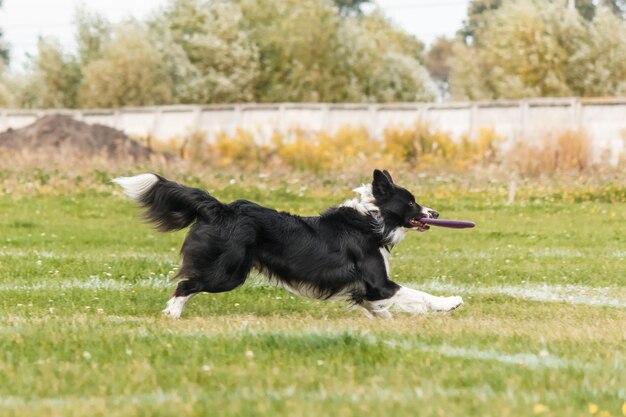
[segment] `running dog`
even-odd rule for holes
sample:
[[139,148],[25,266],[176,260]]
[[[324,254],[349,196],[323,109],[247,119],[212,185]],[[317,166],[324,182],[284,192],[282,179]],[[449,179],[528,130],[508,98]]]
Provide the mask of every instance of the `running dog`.
[[191,226],[182,247],[182,266],[179,272],[180,281],[163,313],[179,318],[188,299],[200,292],[217,293],[230,291],[244,284],[252,268],[258,269],[271,281],[293,293],[322,300],[342,299],[362,307],[373,317],[391,318],[390,308],[416,313],[431,311],[449,312],[464,303],[460,296],[438,297],[390,281],[387,254],[411,230],[423,232],[430,228],[419,219],[437,218],[439,214],[435,210],[419,205],[408,190],[395,184],[387,170],[374,170],[372,183],[353,190],[360,196],[336,207],[328,209],[319,216],[305,217],[277,211],[246,200],[238,200],[226,205],[203,190],[187,187],[150,173],[112,180],[123,187],[125,194],[145,208],[145,217],[161,231],[175,231]]

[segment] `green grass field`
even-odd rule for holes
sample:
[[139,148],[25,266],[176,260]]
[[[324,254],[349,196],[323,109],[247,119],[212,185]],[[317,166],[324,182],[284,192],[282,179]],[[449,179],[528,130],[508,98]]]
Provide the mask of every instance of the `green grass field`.
[[[392,320],[372,320],[341,302],[322,302],[296,297],[253,276],[243,287],[231,293],[195,297],[178,321],[159,315],[175,284],[169,280],[176,272],[183,233],[158,234],[139,221],[137,209],[110,186],[70,193],[2,194],[0,200],[0,416],[84,416],[275,415],[520,416],[619,416],[626,413],[626,210],[624,203],[594,202],[593,194],[579,202],[549,198],[525,198],[508,207],[503,196],[488,188],[463,193],[421,191],[419,200],[441,211],[442,217],[474,220],[478,228],[460,231],[440,229],[408,236],[393,252],[390,269],[394,280],[435,294],[462,295],[466,304],[452,313],[415,316],[397,313]],[[351,194],[309,190],[294,192],[256,188],[244,190],[234,185],[213,193],[222,199],[249,198],[270,206],[310,214],[340,202]]]

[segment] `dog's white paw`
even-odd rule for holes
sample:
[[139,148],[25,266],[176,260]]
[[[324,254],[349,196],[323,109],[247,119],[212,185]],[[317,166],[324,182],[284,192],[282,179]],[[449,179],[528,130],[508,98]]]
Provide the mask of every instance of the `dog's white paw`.
[[463,304],[463,300],[461,296],[452,296],[448,297],[439,297],[436,303],[433,303],[432,307],[433,311],[446,312],[452,311],[458,307]]
[[167,302],[166,307],[162,312],[166,316],[174,318],[180,318],[184,306],[187,301],[191,296],[185,297],[173,297]]
[[175,318],[180,318],[180,312],[176,312],[169,308],[166,308],[162,310],[162,314],[168,317]]

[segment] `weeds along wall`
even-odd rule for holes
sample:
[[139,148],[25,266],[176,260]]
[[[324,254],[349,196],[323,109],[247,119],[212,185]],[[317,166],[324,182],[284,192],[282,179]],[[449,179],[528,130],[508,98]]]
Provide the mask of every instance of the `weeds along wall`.
[[506,151],[523,143],[528,147],[548,136],[565,131],[583,131],[589,141],[589,151],[593,160],[601,159],[615,166],[626,151],[626,98],[594,99],[561,98],[544,99],[531,100],[445,103],[359,104],[325,104],[303,103],[222,105],[212,106],[172,106],[108,109],[52,110],[0,110],[0,130],[25,126],[44,114],[59,113],[69,114],[88,123],[98,123],[117,128],[137,137],[149,138],[156,143],[180,140],[191,137],[200,137],[210,143],[245,132],[250,135],[249,140],[258,145],[270,145],[278,134],[284,142],[294,137],[293,131],[301,132],[300,139],[307,135],[320,140],[319,132],[335,135],[340,129],[348,126],[362,128],[374,139],[382,140],[389,129],[411,128],[418,122],[428,125],[455,141],[471,141],[480,138],[479,131],[487,129],[503,139],[501,145]]

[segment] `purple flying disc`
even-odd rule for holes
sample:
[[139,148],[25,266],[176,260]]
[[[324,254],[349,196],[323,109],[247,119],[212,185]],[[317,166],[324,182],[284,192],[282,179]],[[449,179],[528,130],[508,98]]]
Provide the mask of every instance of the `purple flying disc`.
[[467,221],[457,220],[451,220],[428,218],[420,218],[419,221],[426,224],[436,226],[461,229],[464,228],[471,228],[475,227],[475,223]]

